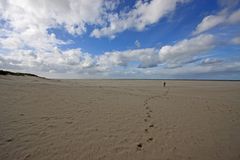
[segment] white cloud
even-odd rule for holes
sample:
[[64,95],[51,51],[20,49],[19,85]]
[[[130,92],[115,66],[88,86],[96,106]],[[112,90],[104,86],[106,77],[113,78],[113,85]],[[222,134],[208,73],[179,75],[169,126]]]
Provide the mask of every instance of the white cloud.
[[103,0],[87,0],[89,1],[81,0],[76,1],[72,0],[33,0],[35,1],[29,0],[16,1],[10,0],[1,0],[1,6],[4,6],[1,14],[5,19],[10,21],[11,26],[19,31],[27,29],[29,26],[36,26],[41,29],[47,27],[47,28],[58,25],[63,25],[71,33],[76,34],[80,34],[86,30],[85,25],[87,23],[94,23],[99,22],[103,4]]
[[70,34],[80,35],[86,31],[86,24],[99,24],[103,23],[101,17],[105,10],[113,9],[115,7],[109,3],[102,0],[87,0],[89,1],[81,0],[76,1],[74,0],[33,0],[23,0],[19,1],[9,0],[0,0],[0,19],[5,25],[1,26],[0,35],[0,47],[7,49],[17,49],[32,48],[33,50],[50,51],[55,50],[53,49],[59,45],[67,44],[71,41],[64,41],[57,39],[55,33],[49,33],[48,29],[54,28],[61,27],[65,28]]
[[155,67],[158,63],[158,52],[155,48],[151,48],[132,50],[121,51],[107,52],[102,55],[97,56],[93,56],[88,53],[84,53],[79,49],[74,49],[68,50],[63,52],[56,48],[51,52],[39,52],[41,51],[34,52],[31,50],[15,50],[8,53],[0,54],[0,61],[1,59],[0,68],[15,68],[45,72],[49,72],[64,73],[72,72],[76,73],[81,72],[105,72],[109,71],[114,70],[114,67],[127,67],[130,62],[136,62],[137,67],[142,68]]
[[54,72],[63,73],[72,72],[76,73],[80,72],[103,71],[111,70],[114,66],[127,66],[129,62],[134,61],[138,62],[142,66],[147,66],[158,62],[154,62],[154,55],[156,60],[158,56],[156,51],[151,48],[147,49],[135,50],[122,51],[110,52],[106,52],[105,54],[98,56],[93,56],[88,53],[84,53],[79,49],[74,49],[68,50],[63,52],[56,48],[51,52],[39,52],[41,51],[34,52],[31,50],[15,50],[8,53],[0,54],[1,61],[0,66],[2,68],[16,68],[28,70],[32,70],[46,72]]
[[23,0],[19,1],[9,0],[0,0],[0,19],[2,19],[9,23],[9,27],[11,27],[11,30],[21,33],[30,28],[36,28],[42,32],[46,32],[47,29],[62,26],[71,34],[75,35],[79,35],[85,33],[87,29],[86,26],[87,24],[92,25],[103,25],[106,23],[104,19],[108,12],[113,12],[114,10],[121,1],[94,0],[46,0]]
[[0,58],[2,62],[0,65],[1,68],[17,68],[27,70],[32,70],[42,72],[56,72],[61,73],[72,72],[76,73],[80,71],[88,68],[94,65],[94,59],[90,54],[81,52],[81,50],[79,49],[74,49],[62,52],[60,51],[56,48],[54,52],[34,52],[31,50],[16,50],[12,52],[3,54],[1,55],[0,53]]
[[155,78],[159,79],[164,78],[191,78],[191,79],[195,78],[216,79],[232,79],[235,74],[236,78],[239,78],[240,67],[240,63],[239,60],[235,60],[227,61],[228,60],[217,63],[213,63],[206,65],[190,65],[192,64],[182,66],[182,67],[173,68],[169,68],[157,67],[145,69],[140,68],[136,68],[130,67],[124,70],[119,70],[121,69],[105,72],[105,77],[118,78]]
[[239,23],[240,21],[240,9],[236,11],[229,16],[229,20],[227,21],[230,23],[234,23],[232,24],[237,23]]
[[[184,3],[190,0],[167,0],[137,1],[133,9],[123,11],[117,14],[115,10],[120,1],[115,1],[93,0],[50,0],[24,0],[20,1],[8,0],[0,0],[0,19],[4,24],[0,26],[0,68],[43,73],[65,74],[84,75],[89,76],[94,75],[101,76],[131,76],[164,75],[184,74],[198,72],[216,71],[214,66],[219,65],[218,61],[214,59],[205,59],[201,64],[209,64],[190,68],[187,66],[192,64],[200,56],[214,47],[216,43],[215,39],[213,35],[201,35],[189,39],[185,39],[172,45],[166,45],[161,48],[147,48],[139,49],[141,45],[137,39],[134,44],[138,49],[120,51],[105,52],[101,55],[95,56],[89,53],[82,52],[80,48],[75,49],[62,50],[58,47],[72,42],[59,40],[54,33],[48,33],[49,29],[61,27],[65,28],[70,34],[79,35],[87,31],[86,25],[99,26],[91,34],[95,37],[109,36],[113,38],[118,33],[130,29],[143,30],[148,26],[157,22],[168,14],[173,12],[179,3]],[[240,10],[227,14],[219,14],[210,16],[204,20],[203,25],[199,25],[198,34],[218,25],[227,23],[232,24],[238,23]],[[231,70],[240,63],[229,64],[224,65]],[[239,38],[235,37],[232,42],[239,45]]]
[[153,48],[145,48],[147,49],[143,49],[129,50],[123,51],[107,52],[97,58],[97,69],[101,71],[109,70],[110,69],[115,66],[127,66],[129,62],[136,62],[138,63],[138,67],[143,68],[147,68],[156,66],[159,62],[158,57],[157,50]]
[[9,37],[7,38],[0,38],[0,46],[1,48],[12,49],[17,49],[21,47],[22,43],[22,42],[19,38],[13,37]]
[[141,47],[141,43],[137,40],[136,39],[135,43],[134,43],[137,48],[140,48]]
[[103,27],[99,29],[94,29],[92,33],[91,32],[91,36],[98,38],[105,36],[112,38],[114,38],[115,34],[123,31],[129,29],[133,28],[139,31],[143,30],[146,26],[153,24],[157,22],[163,17],[167,15],[169,13],[174,11],[178,3],[183,3],[188,1],[190,0],[153,0],[149,2],[147,1],[141,1],[139,0],[135,5],[134,9],[133,9],[128,12],[121,12],[120,14],[114,13],[116,14],[111,14],[108,18],[109,24],[105,27]]
[[190,39],[186,39],[179,42],[174,45],[170,46],[171,45],[164,46],[160,49],[159,54],[160,60],[162,63],[166,63],[169,67],[177,67],[189,61],[193,60],[194,56],[197,56],[213,48],[215,48],[214,47],[216,43],[214,36],[212,35],[206,34],[208,35],[200,35],[196,37]]
[[195,35],[206,31],[214,27],[216,27],[216,26],[225,22],[225,16],[223,15],[212,15],[205,17],[202,21],[197,27],[194,33],[193,34]]
[[29,28],[20,33],[15,31],[8,31],[8,33],[3,35],[4,36],[0,36],[0,46],[1,48],[12,49],[17,49],[32,48],[38,50],[51,50],[58,45],[62,45],[70,43],[70,41],[67,41],[65,42],[56,38],[56,36],[54,33],[48,34],[47,31],[43,30],[39,30],[38,28],[32,27],[30,28]]
[[[21,71],[35,73],[45,76],[51,77],[52,76],[60,78],[184,78],[196,78],[194,75],[198,76],[202,74],[206,78],[218,78],[210,75],[216,73],[221,73],[217,75],[221,75],[240,72],[240,64],[238,59],[228,61],[226,60],[220,60],[216,58],[210,58],[202,59],[198,64],[186,64],[179,67],[172,68],[170,67],[166,68],[161,65],[157,66],[159,64],[165,63],[169,65],[173,63],[171,59],[177,56],[182,62],[190,59],[184,54],[187,49],[182,49],[193,45],[190,49],[192,53],[186,53],[190,57],[197,55],[201,55],[202,51],[206,51],[209,47],[203,47],[203,44],[209,45],[206,41],[201,45],[196,45],[197,39],[189,39],[178,42],[170,47],[169,53],[175,52],[171,56],[165,57],[164,61],[159,59],[158,50],[160,54],[163,48],[159,50],[152,48],[132,50],[122,51],[108,52],[98,56],[93,56],[88,53],[84,53],[79,49],[75,49],[64,52],[55,49],[55,52],[41,52],[35,53],[30,50],[17,50],[17,52],[13,52],[6,54],[0,54],[0,68],[16,71]],[[128,65],[132,62],[137,62],[137,66]],[[194,46],[200,49],[193,50]],[[176,52],[177,48],[181,50],[180,52]],[[144,69],[144,67],[151,67],[153,68]],[[184,60],[182,58],[182,56],[187,58]],[[200,39],[204,40],[205,38]]]
[[240,45],[240,37],[236,37],[234,38],[233,38],[231,42],[234,44],[239,45]]
[[41,72],[70,73],[69,72],[77,73],[81,72],[89,74],[99,72],[105,73],[112,72],[117,68],[124,68],[128,71],[128,68],[151,68],[156,67],[160,64],[164,64],[170,67],[176,66],[178,67],[185,63],[192,61],[193,64],[195,56],[199,56],[203,53],[211,49],[215,46],[215,38],[211,35],[201,35],[190,39],[186,39],[179,42],[171,46],[164,46],[160,49],[152,48],[139,49],[120,51],[105,52],[104,54],[97,56],[92,56],[91,54],[82,52],[81,49],[71,49],[66,51],[62,51],[55,47],[51,52],[43,50],[13,50],[8,53],[0,54],[1,59],[0,68],[16,68],[29,69]]
[[223,62],[223,60],[214,58],[207,58],[203,60],[202,60],[201,64],[204,65],[208,65],[219,64]]
[[20,1],[8,0],[0,0],[0,20],[3,20],[5,26],[3,27],[8,33],[3,36],[0,35],[0,44],[1,48],[14,49],[18,48],[21,49],[25,47],[34,49],[51,51],[55,47],[66,43],[56,38],[54,34],[49,34],[48,29],[61,27],[65,28],[70,34],[77,35],[83,34],[87,30],[86,25],[99,26],[104,28],[94,30],[91,35],[96,37],[107,36],[114,38],[116,33],[123,31],[130,28],[134,28],[140,31],[149,25],[157,22],[169,13],[174,11],[178,3],[183,3],[190,0],[153,0],[148,2],[139,0],[132,9],[127,12],[122,11],[118,14],[115,10],[120,3],[120,1],[93,0],[77,0],[79,1],[71,0],[25,0]]
[[240,9],[229,14],[227,10],[224,10],[222,11],[216,15],[211,15],[207,16],[202,20],[200,24],[198,24],[194,32],[193,31],[193,35],[196,35],[207,31],[219,25],[225,24],[226,25],[235,24],[240,22]]

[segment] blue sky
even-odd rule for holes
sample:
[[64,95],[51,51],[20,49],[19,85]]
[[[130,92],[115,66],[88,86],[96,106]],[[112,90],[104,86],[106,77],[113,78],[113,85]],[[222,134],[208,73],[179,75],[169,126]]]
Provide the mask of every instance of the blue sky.
[[83,0],[54,0],[50,1],[44,0],[25,0],[21,1],[2,0],[0,3],[0,68],[8,70],[24,72],[29,72],[52,78],[146,78],[154,79],[175,78],[224,79],[240,79],[240,0],[235,0],[147,0],[126,1],[122,0],[91,0],[87,1]]

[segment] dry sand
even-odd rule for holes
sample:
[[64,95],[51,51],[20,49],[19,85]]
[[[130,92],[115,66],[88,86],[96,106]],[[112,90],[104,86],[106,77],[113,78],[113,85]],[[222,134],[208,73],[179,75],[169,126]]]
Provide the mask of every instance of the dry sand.
[[130,159],[155,160],[235,160],[240,159],[240,82],[218,81],[167,81],[167,87],[163,88],[161,80],[48,80],[31,77],[0,76],[0,160],[70,160],[89,160],[87,159],[100,160],[104,159],[115,160],[119,159],[126,160]]

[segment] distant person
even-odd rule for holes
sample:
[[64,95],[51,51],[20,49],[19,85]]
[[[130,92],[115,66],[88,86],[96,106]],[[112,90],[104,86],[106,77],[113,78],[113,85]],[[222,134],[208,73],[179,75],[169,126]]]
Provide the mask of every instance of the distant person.
[[166,82],[164,81],[163,83],[163,87],[165,87],[166,86]]

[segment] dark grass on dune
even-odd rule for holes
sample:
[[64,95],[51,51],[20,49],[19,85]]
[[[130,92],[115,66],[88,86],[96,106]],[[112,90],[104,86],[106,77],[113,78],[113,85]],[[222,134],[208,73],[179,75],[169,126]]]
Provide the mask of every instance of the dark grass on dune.
[[24,73],[16,72],[12,72],[8,71],[0,70],[0,75],[6,75],[19,76],[30,76],[39,78],[43,78],[45,77],[41,77],[37,75],[29,73]]

